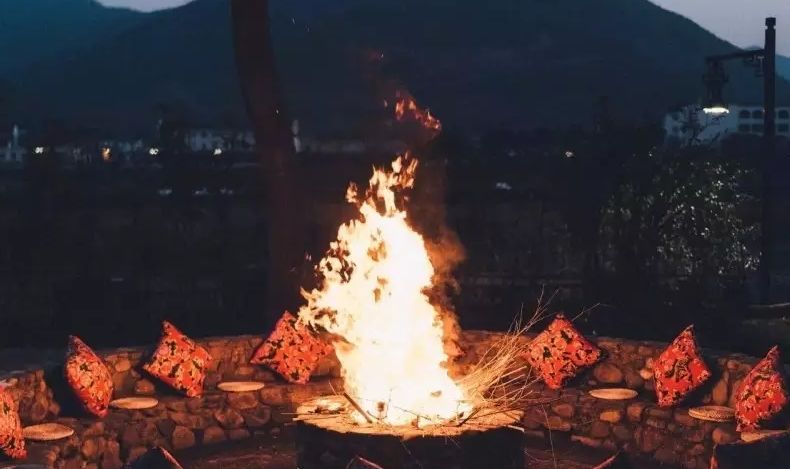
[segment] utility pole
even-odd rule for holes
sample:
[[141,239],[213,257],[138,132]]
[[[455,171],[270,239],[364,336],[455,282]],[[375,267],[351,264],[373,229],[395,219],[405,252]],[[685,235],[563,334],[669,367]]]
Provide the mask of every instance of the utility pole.
[[775,164],[776,102],[776,18],[770,17],[765,20],[765,45],[763,49],[737,52],[707,57],[707,71],[704,77],[707,94],[704,109],[706,113],[717,115],[729,112],[722,96],[722,88],[728,81],[722,63],[731,60],[742,60],[748,65],[756,68],[758,76],[762,76],[764,81],[763,126],[763,160],[761,165],[762,179],[762,211],[761,218],[762,228],[759,279],[759,290],[760,302],[764,304],[771,302],[771,272],[773,265],[773,191],[771,175]]
[[764,158],[762,170],[763,197],[762,206],[762,227],[760,277],[760,302],[767,305],[771,300],[771,272],[773,264],[773,258],[771,254],[773,247],[773,196],[771,176],[775,158],[776,110],[776,18],[766,18],[765,47],[763,58],[764,92]]

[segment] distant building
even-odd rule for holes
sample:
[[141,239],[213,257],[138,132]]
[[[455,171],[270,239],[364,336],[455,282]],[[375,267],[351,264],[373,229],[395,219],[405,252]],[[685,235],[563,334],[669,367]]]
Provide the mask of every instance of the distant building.
[[[691,105],[667,114],[664,119],[663,127],[665,131],[666,141],[684,144],[716,144],[731,135],[762,135],[764,131],[764,112],[762,106],[753,106],[733,105],[729,107],[729,113],[718,115],[707,114],[698,106]],[[790,138],[790,107],[778,107],[776,111],[776,135]]]
[[2,150],[2,161],[6,163],[21,164],[27,153],[27,149],[21,145],[20,141],[22,133],[18,126],[15,125],[12,130],[10,137],[6,145]]
[[185,143],[189,151],[197,153],[212,152],[216,150],[227,151],[250,151],[254,148],[255,142],[253,132],[249,130],[219,129],[201,128],[199,129],[190,129],[185,132]]

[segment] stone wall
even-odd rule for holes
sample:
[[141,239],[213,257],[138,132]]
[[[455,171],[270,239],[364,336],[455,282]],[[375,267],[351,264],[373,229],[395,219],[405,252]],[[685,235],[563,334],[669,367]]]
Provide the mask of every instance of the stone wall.
[[[158,445],[176,451],[195,446],[248,438],[264,434],[269,435],[283,432],[292,419],[290,414],[298,404],[316,395],[326,394],[343,386],[335,377],[339,375],[338,365],[333,357],[322,360],[312,382],[306,385],[293,385],[282,382],[271,371],[247,364],[252,352],[263,340],[259,336],[212,338],[199,341],[212,354],[213,360],[206,379],[204,396],[184,399],[145,375],[141,367],[152,347],[129,348],[100,352],[112,373],[116,397],[137,396],[156,396],[160,402],[155,408],[139,411],[112,410],[105,419],[85,417],[74,402],[63,380],[61,364],[56,362],[43,363],[41,369],[13,372],[1,377],[18,403],[23,426],[51,421],[61,423],[75,429],[75,434],[68,439],[49,444],[28,442],[29,454],[27,462],[62,468],[118,469],[125,462],[134,460],[151,446]],[[258,392],[226,393],[216,390],[216,383],[229,380],[264,381],[266,386]]]
[[[733,423],[717,423],[701,421],[688,416],[688,408],[702,405],[734,406],[733,397],[742,380],[758,360],[753,357],[704,349],[703,356],[714,374],[709,381],[677,408],[659,408],[656,403],[653,375],[653,362],[668,344],[656,342],[625,340],[601,337],[592,340],[606,352],[603,360],[571,381],[566,389],[554,391],[539,385],[535,387],[535,404],[526,409],[523,425],[530,436],[541,438],[567,438],[585,445],[614,451],[621,449],[633,454],[650,457],[664,463],[690,468],[708,468],[714,443],[726,443],[740,439]],[[465,362],[472,361],[494,343],[499,335],[486,332],[472,331],[464,333]],[[588,394],[588,390],[600,387],[623,387],[636,390],[639,394],[637,398],[627,401],[607,401],[594,398]],[[523,340],[531,340],[531,334]]]
[[[156,408],[143,411],[113,411],[103,420],[82,417],[65,389],[59,362],[42,363],[40,369],[14,372],[0,378],[6,381],[19,406],[24,425],[58,420],[76,429],[75,436],[55,444],[30,444],[30,461],[61,467],[117,468],[124,462],[132,460],[153,444],[174,450],[287,430],[295,404],[339,388],[339,366],[333,356],[322,361],[313,381],[307,385],[285,384],[265,368],[249,366],[248,359],[263,338],[255,336],[238,336],[200,340],[214,358],[206,382],[206,394],[200,398],[188,399],[176,395],[147,377],[140,367],[151,347],[118,349],[100,353],[112,371],[117,396],[154,395],[161,401]],[[688,416],[686,407],[662,409],[655,404],[651,363],[667,344],[597,337],[595,341],[605,352],[605,358],[596,366],[580,375],[563,391],[551,391],[539,384],[534,385],[534,404],[525,409],[524,428],[530,437],[568,438],[581,444],[614,450],[618,448],[689,468],[706,468],[713,443],[739,439],[733,424],[717,424],[698,421]],[[705,356],[714,373],[710,383],[689,399],[688,406],[707,404],[730,405],[735,389],[757,360],[750,357],[705,350]],[[461,346],[466,354],[452,368],[453,375],[462,375],[501,337],[500,333],[469,331],[462,333]],[[622,402],[602,401],[589,396],[588,389],[602,386],[628,387],[639,392],[639,398]],[[229,380],[262,380],[267,384],[260,392],[228,394],[216,390],[216,383]]]

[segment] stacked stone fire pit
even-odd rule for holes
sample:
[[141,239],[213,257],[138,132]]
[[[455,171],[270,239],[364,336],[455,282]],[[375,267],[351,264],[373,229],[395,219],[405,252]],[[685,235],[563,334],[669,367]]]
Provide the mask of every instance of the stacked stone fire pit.
[[480,419],[426,428],[393,427],[374,423],[359,423],[351,418],[351,408],[342,396],[326,396],[307,401],[297,409],[296,433],[298,456],[298,468],[303,469],[345,469],[349,460],[359,457],[387,464],[394,468],[419,467],[425,469],[487,468],[520,469],[524,468],[523,433],[514,425],[519,425],[523,414],[519,412],[493,413]]
[[[161,401],[157,407],[142,411],[112,410],[107,418],[99,420],[74,414],[64,391],[59,363],[42,363],[35,369],[18,371],[0,377],[12,384],[8,387],[19,406],[23,425],[57,421],[76,429],[72,437],[54,443],[31,443],[28,462],[63,468],[117,469],[157,444],[175,452],[193,447],[274,434],[292,434],[296,427],[305,467],[337,467],[343,459],[362,452],[360,442],[372,442],[377,454],[393,454],[391,441],[409,441],[408,447],[414,454],[427,454],[426,459],[456,458],[460,454],[473,454],[482,442],[496,439],[506,467],[515,447],[524,435],[539,438],[565,438],[592,447],[626,451],[685,468],[707,468],[714,443],[728,443],[740,439],[733,423],[704,422],[689,417],[687,408],[660,409],[655,402],[651,375],[652,361],[667,344],[604,338],[593,339],[606,353],[603,361],[574,380],[568,388],[556,392],[536,385],[534,395],[536,404],[523,409],[523,416],[517,424],[525,433],[507,428],[508,422],[498,422],[503,428],[477,434],[469,429],[469,439],[461,438],[470,452],[456,452],[441,445],[442,438],[409,438],[405,434],[390,435],[366,431],[352,437],[352,431],[340,432],[327,420],[293,419],[314,399],[333,396],[342,389],[338,364],[332,356],[323,360],[311,382],[305,385],[285,384],[267,370],[247,364],[254,349],[262,342],[262,337],[242,336],[199,340],[215,358],[207,378],[205,396],[191,399],[174,395],[147,378],[140,368],[147,347],[110,350],[101,354],[112,371],[117,396],[154,395]],[[705,350],[705,355],[715,375],[700,393],[694,403],[730,404],[736,387],[757,360],[751,357]],[[464,374],[501,334],[478,331],[465,331],[460,342],[466,356],[453,366],[452,374]],[[606,385],[627,387],[640,392],[636,399],[618,402],[597,400],[587,393],[590,388]],[[256,392],[230,394],[215,390],[218,381],[237,380],[264,380],[267,386]],[[318,454],[307,446],[325,449]],[[315,466],[317,459],[325,466]]]

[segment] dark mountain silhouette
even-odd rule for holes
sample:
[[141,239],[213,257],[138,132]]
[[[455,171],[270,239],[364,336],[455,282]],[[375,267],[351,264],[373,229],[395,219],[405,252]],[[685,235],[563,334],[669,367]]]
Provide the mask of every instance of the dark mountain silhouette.
[[37,62],[44,61],[55,64],[76,58],[103,38],[112,37],[117,31],[122,30],[142,19],[147,19],[144,15],[130,10],[105,7],[93,0],[0,0],[0,75],[12,73]]
[[781,76],[786,80],[790,80],[790,57],[782,56],[777,56],[777,73]]
[[[380,91],[399,81],[448,125],[479,131],[495,127],[538,127],[589,123],[598,96],[609,96],[615,115],[623,119],[654,119],[676,104],[695,102],[702,93],[703,56],[736,49],[688,20],[643,0],[494,0],[487,2],[464,0],[273,0],[273,26],[283,80],[292,114],[304,121],[309,132],[360,128],[384,113]],[[12,72],[0,67],[0,83],[7,82],[15,114],[29,119],[56,118],[118,128],[150,127],[158,103],[180,110],[194,121],[207,123],[238,122],[243,119],[233,56],[228,0],[199,0],[179,8],[148,14],[103,8],[88,0],[0,0],[0,18],[7,18],[6,10],[20,3],[39,5],[33,19],[11,25],[9,34],[28,38]],[[762,91],[751,70],[733,66],[726,96],[731,102],[759,102]],[[95,27],[60,21],[57,35],[35,25],[50,22],[58,10],[51,5],[73,4],[92,14]],[[779,100],[786,102],[790,94],[787,82],[779,82]],[[65,41],[63,31],[73,27],[76,39]],[[51,54],[55,47],[63,47],[63,53]]]

